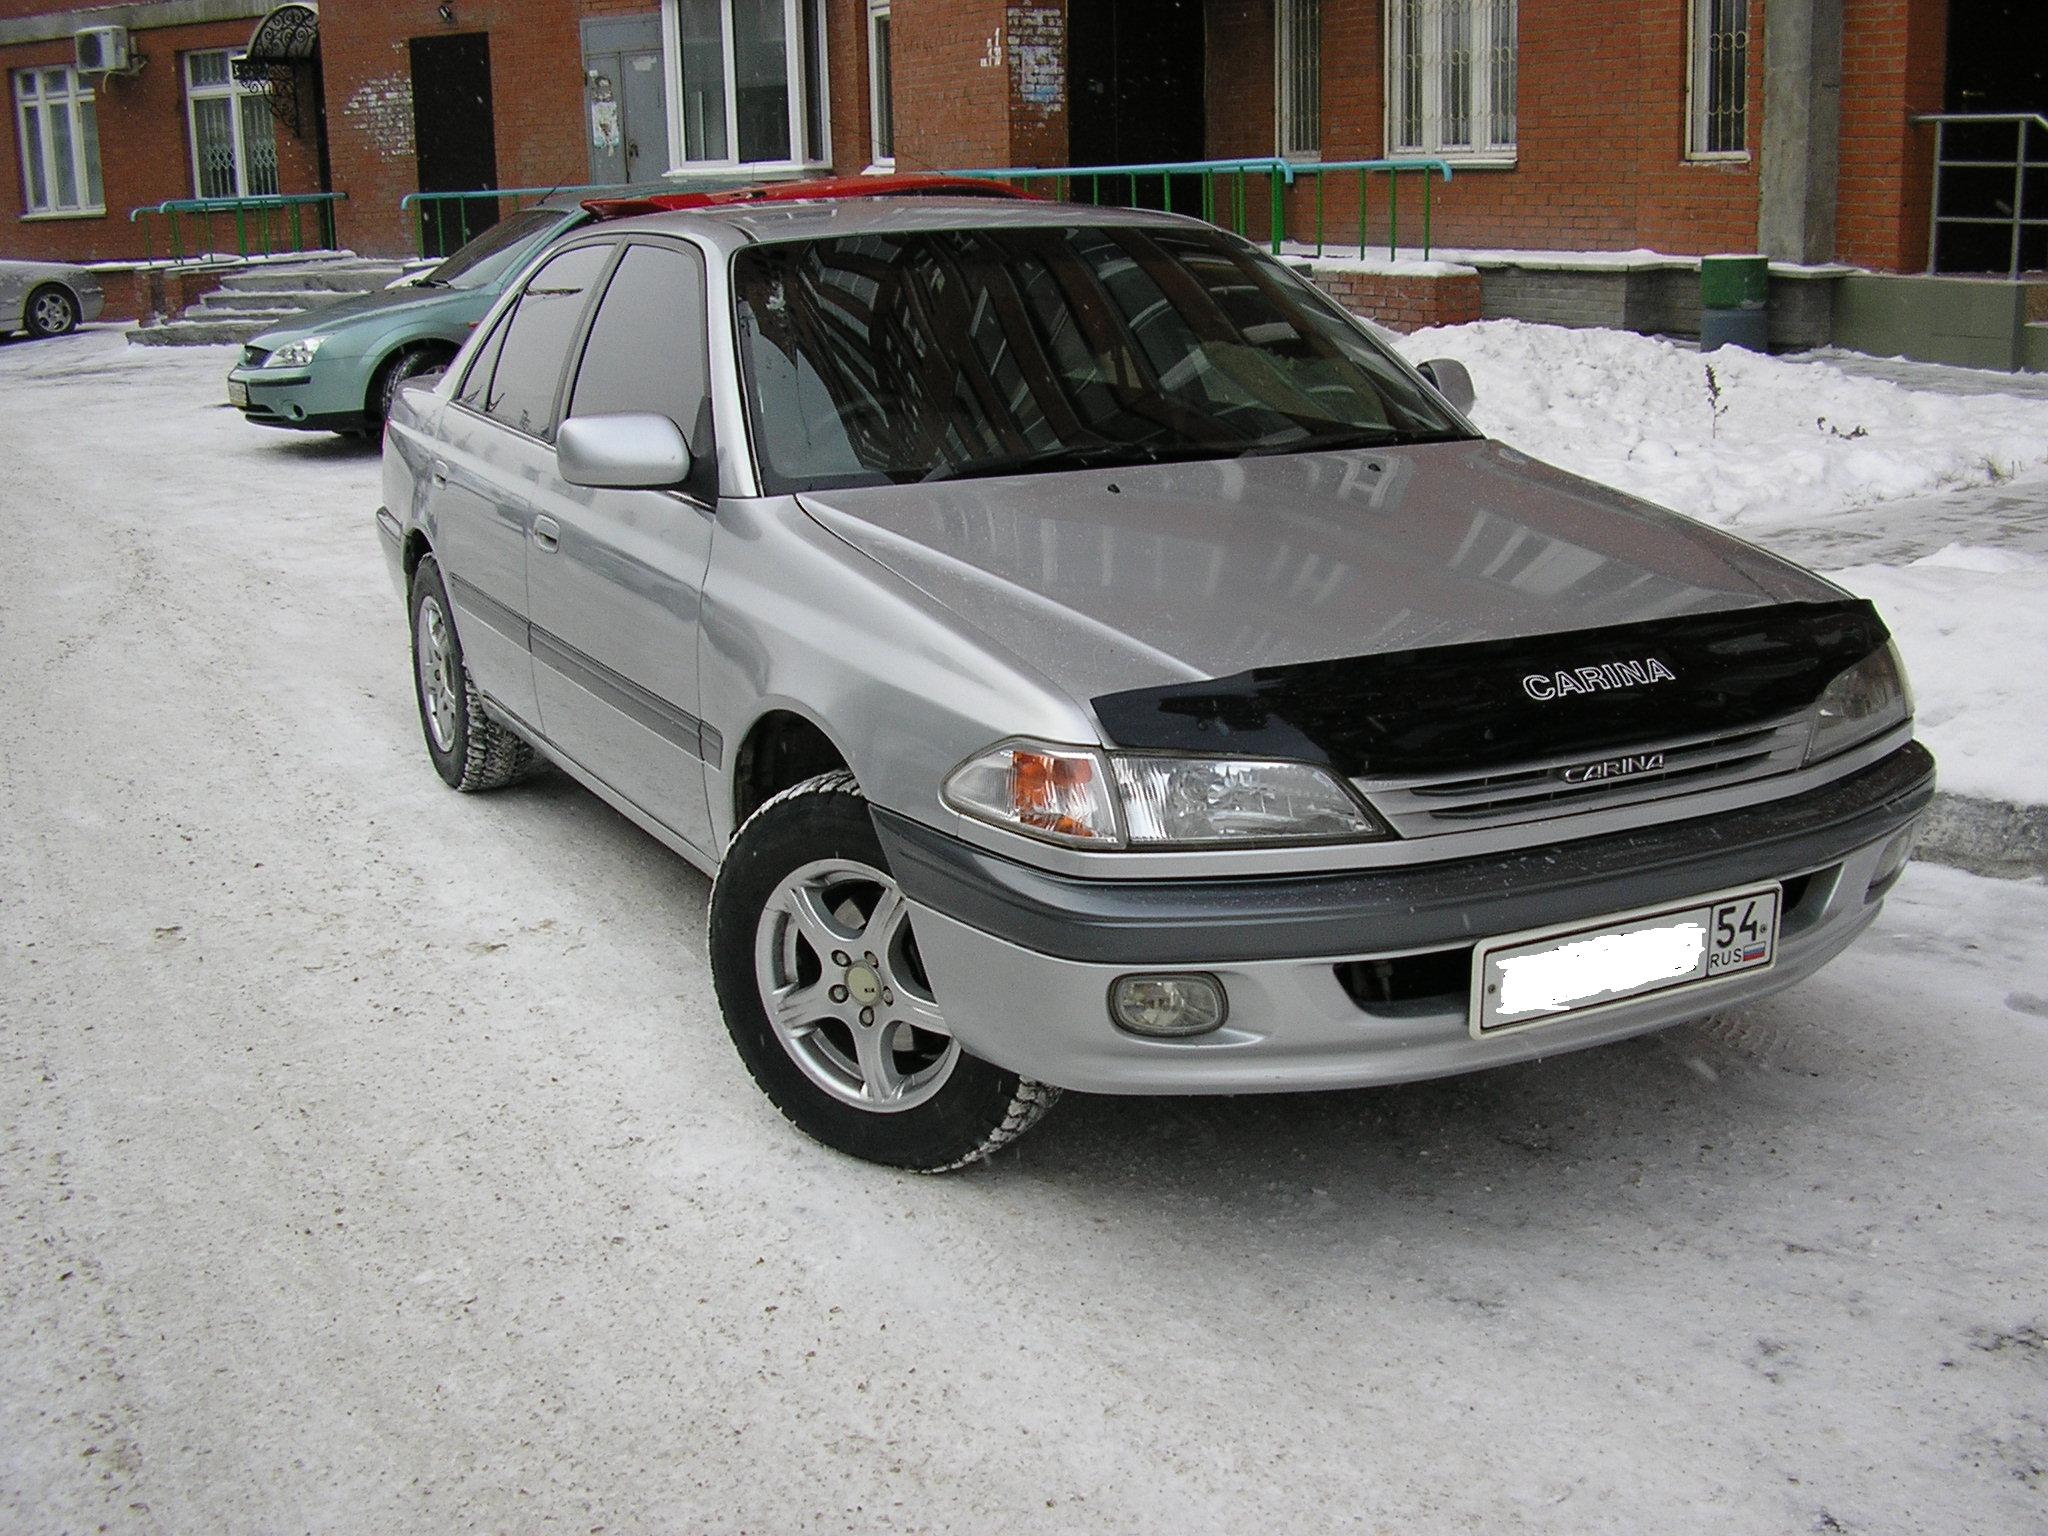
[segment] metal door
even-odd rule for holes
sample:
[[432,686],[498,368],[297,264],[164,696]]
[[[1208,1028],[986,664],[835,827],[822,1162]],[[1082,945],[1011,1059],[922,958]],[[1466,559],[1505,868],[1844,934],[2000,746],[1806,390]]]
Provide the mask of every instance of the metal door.
[[658,15],[587,20],[581,26],[585,75],[585,130],[589,148],[590,181],[594,184],[615,184],[653,179],[668,169],[666,96]]

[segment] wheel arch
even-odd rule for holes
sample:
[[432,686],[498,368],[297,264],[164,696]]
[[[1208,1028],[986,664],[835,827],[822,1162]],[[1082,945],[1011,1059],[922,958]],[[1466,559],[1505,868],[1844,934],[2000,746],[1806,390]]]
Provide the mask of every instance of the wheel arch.
[[443,355],[445,364],[452,361],[460,350],[460,345],[440,336],[410,336],[389,345],[370,368],[365,389],[363,408],[367,417],[381,414],[381,399],[387,372],[406,356],[421,353]]
[[734,831],[757,809],[776,794],[819,774],[835,771],[853,772],[850,759],[840,744],[813,715],[787,703],[779,703],[757,715],[733,751],[728,777]]

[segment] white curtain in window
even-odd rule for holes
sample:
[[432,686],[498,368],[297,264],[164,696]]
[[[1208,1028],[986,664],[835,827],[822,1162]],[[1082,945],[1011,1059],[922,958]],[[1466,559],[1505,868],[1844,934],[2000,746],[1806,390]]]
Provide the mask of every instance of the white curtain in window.
[[1395,152],[1485,156],[1512,155],[1517,143],[1518,0],[1392,0],[1389,10],[1388,82],[1389,138]]

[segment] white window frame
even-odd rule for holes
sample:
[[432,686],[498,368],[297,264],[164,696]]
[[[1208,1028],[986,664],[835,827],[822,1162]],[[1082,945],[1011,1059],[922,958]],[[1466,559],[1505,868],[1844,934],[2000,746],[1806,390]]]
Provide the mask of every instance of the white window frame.
[[1711,93],[1710,86],[1712,65],[1711,34],[1707,28],[1711,8],[1707,0],[1690,0],[1686,73],[1686,160],[1698,162],[1747,162],[1751,157],[1748,145],[1749,115],[1748,68],[1753,16],[1757,0],[1743,0],[1743,70],[1742,147],[1717,151],[1706,147],[1710,140]]
[[[104,187],[98,200],[87,200],[91,187],[103,179],[98,150],[96,93],[70,66],[48,65],[13,71],[10,85],[22,181],[24,217],[55,218],[105,215]],[[69,118],[72,180],[80,201],[73,203],[57,202],[59,182],[55,136],[49,130],[49,116],[60,110]],[[44,200],[37,202],[29,163],[26,121],[31,113],[38,115],[38,150],[44,190]],[[92,106],[95,129],[89,156],[79,107]],[[66,78],[62,92],[51,94],[45,77],[60,73]]]
[[[1320,87],[1321,38],[1321,0],[1275,0],[1275,152],[1284,159],[1314,160],[1321,154],[1321,110]],[[1291,131],[1302,122],[1301,107],[1307,106],[1310,134],[1304,139],[1298,139]],[[1311,41],[1311,50],[1305,62],[1297,56],[1297,45],[1306,35]],[[1297,92],[1312,98],[1305,102],[1298,99]]]
[[[197,101],[222,98],[230,102],[229,118],[234,158],[235,191],[220,197],[245,198],[275,194],[253,193],[249,188],[249,163],[242,104],[245,99],[267,95],[266,90],[235,78],[233,65],[245,53],[229,48],[189,50],[180,59],[188,125],[188,145],[190,150],[195,198],[207,198],[202,177]],[[200,58],[225,56],[228,68],[225,82],[201,85],[194,82],[195,63]],[[279,192],[282,188],[282,168],[279,164]]]
[[784,0],[785,74],[791,154],[787,159],[746,161],[738,159],[738,97],[733,0],[719,0],[725,112],[725,142],[730,152],[724,159],[685,159],[680,0],[661,0],[661,18],[664,64],[668,86],[668,139],[670,175],[721,169],[822,169],[832,164],[828,19],[829,0],[814,0],[817,34],[815,45],[818,79],[812,84],[819,110],[819,147],[815,159],[803,155],[807,99],[804,93],[806,52],[803,21],[805,0]]
[[[894,120],[893,33],[892,0],[868,0],[866,13],[871,165],[880,170],[893,170],[895,165],[894,146]],[[890,127],[888,155],[880,152],[883,139],[883,93],[876,90],[876,83],[887,74]],[[880,44],[878,22],[890,22],[891,50],[886,54]]]
[[[1420,79],[1420,131],[1414,142],[1404,139],[1403,89],[1409,62],[1403,50],[1403,21],[1410,0],[1387,0],[1384,9],[1385,145],[1390,156],[1429,156],[1461,165],[1511,167],[1517,163],[1519,142],[1518,101],[1507,102],[1508,133],[1497,135],[1494,60],[1498,9],[1495,0],[1414,0],[1424,20],[1424,41],[1417,60]],[[1471,39],[1468,114],[1472,143],[1446,145],[1441,141],[1444,112],[1442,32],[1440,22],[1447,6],[1466,12]],[[1519,95],[1519,0],[1506,0],[1506,26]]]

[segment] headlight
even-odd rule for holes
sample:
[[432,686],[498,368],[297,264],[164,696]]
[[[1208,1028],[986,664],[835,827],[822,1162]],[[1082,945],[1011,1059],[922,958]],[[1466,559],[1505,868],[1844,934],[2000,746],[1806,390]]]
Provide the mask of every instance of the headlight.
[[1889,642],[1864,660],[1838,675],[1826,688],[1816,706],[1813,732],[1804,762],[1809,764],[1835,755],[1912,718],[1914,702],[1896,646]]
[[1358,798],[1326,770],[1302,763],[1106,754],[1095,749],[1023,741],[1004,744],[974,758],[950,775],[944,787],[945,802],[963,813],[1043,839],[1074,846],[1151,847],[1355,840],[1388,837],[1388,829]]
[[1119,755],[1112,760],[1132,845],[1322,841],[1386,836],[1385,826],[1326,771],[1308,764],[1230,759],[1211,760]]
[[304,366],[311,363],[315,355],[324,343],[324,338],[316,337],[285,344],[273,352],[265,365],[275,367]]

